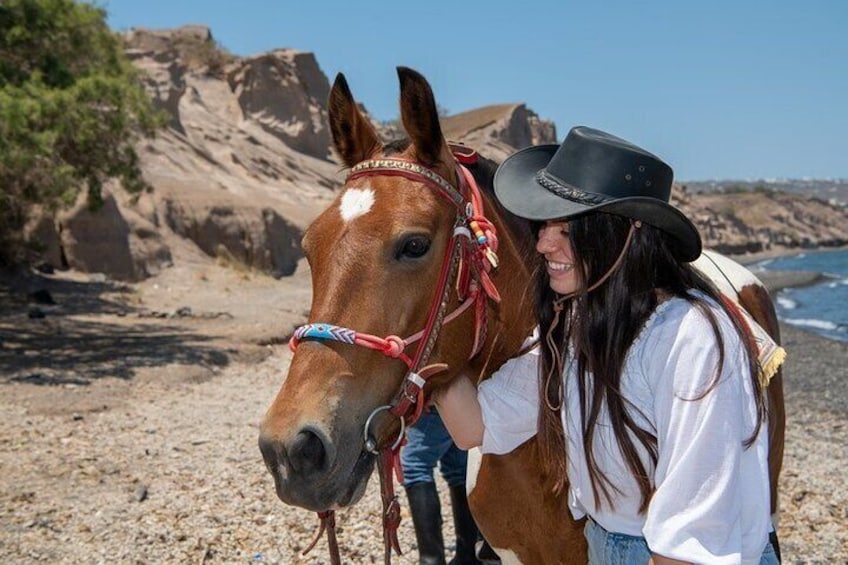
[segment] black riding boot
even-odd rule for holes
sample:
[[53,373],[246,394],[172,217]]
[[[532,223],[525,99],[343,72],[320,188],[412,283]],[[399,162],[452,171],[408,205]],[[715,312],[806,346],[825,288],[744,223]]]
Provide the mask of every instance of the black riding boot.
[[420,482],[407,487],[406,491],[418,546],[419,558],[419,565],[445,565],[444,546],[442,531],[442,522],[440,501],[435,483],[429,482]]
[[454,558],[450,561],[450,565],[481,565],[475,554],[475,545],[479,535],[478,529],[470,511],[467,499],[465,484],[450,486],[450,493],[456,537],[456,553]]

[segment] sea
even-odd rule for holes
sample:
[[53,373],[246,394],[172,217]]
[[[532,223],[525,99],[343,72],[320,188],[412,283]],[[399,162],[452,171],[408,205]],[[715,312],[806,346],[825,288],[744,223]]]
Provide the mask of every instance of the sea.
[[795,255],[760,261],[750,267],[781,271],[808,271],[819,272],[824,276],[823,280],[809,286],[787,288],[777,292],[776,303],[778,317],[784,322],[818,334],[826,338],[842,342],[848,342],[848,249],[804,252]]

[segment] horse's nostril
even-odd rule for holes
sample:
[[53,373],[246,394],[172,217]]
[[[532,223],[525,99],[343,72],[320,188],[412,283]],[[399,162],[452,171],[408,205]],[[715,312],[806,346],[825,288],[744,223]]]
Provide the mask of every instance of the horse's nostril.
[[323,469],[327,460],[325,447],[323,442],[317,434],[309,430],[304,430],[299,432],[292,442],[288,451],[291,464],[294,470],[300,473],[305,473],[319,471]]
[[267,467],[272,473],[276,473],[276,470],[280,462],[278,447],[280,444],[275,440],[273,440],[261,433],[258,442],[260,451]]

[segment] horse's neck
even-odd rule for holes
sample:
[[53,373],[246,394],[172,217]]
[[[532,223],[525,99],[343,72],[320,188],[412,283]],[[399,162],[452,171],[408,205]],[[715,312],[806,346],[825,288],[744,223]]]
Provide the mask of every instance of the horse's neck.
[[472,363],[472,368],[484,379],[507,360],[517,354],[536,324],[534,311],[531,262],[533,258],[532,236],[529,231],[523,233],[513,228],[494,203],[492,192],[486,191],[483,195],[486,216],[496,226],[498,237],[498,250],[499,266],[492,274],[492,278],[497,288],[501,298],[500,304],[489,304],[487,320],[487,338],[481,353]]

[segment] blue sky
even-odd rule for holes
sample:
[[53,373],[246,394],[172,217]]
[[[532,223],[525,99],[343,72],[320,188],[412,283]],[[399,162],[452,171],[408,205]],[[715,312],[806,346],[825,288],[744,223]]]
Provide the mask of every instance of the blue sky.
[[848,0],[577,1],[514,2],[466,0],[411,2],[212,0],[103,0],[112,27],[118,31],[136,27],[173,27],[194,22],[209,25],[217,42],[236,55],[250,55],[281,47],[313,52],[330,82],[338,71],[345,74],[356,98],[381,120],[398,115],[396,65],[413,67],[429,79],[439,104],[454,113],[485,105],[521,101],[543,118],[555,121],[560,141],[573,125],[589,125],[628,139],[661,156],[673,166],[677,180],[781,178],[848,178]]

